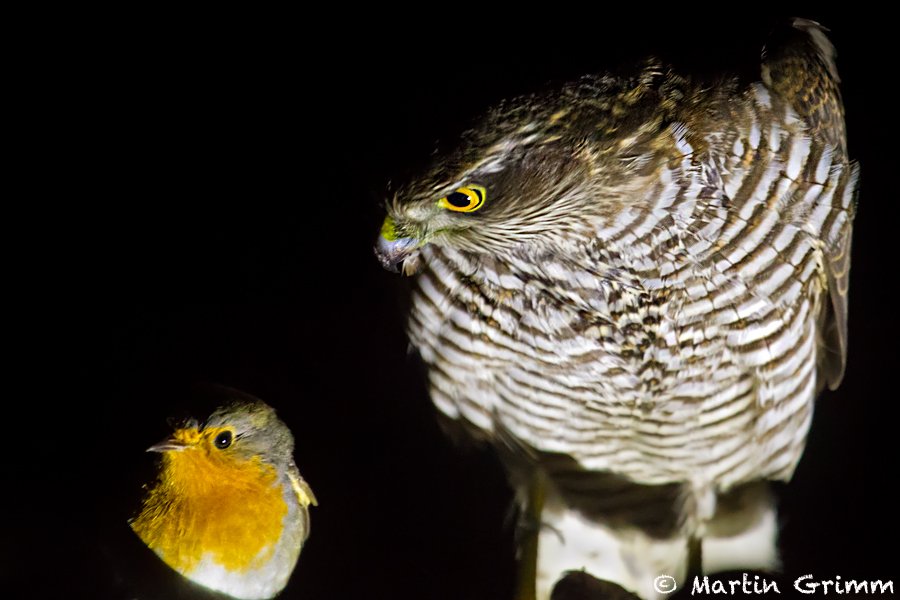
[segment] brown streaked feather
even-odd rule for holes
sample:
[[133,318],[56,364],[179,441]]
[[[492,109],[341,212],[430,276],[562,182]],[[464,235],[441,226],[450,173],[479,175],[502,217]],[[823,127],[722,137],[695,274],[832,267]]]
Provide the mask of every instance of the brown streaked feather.
[[[847,154],[844,112],[839,87],[840,80],[835,63],[836,50],[825,35],[826,29],[816,22],[804,19],[794,19],[790,25],[774,32],[763,54],[762,78],[769,87],[787,101],[808,126],[811,137],[822,139],[841,158]],[[843,377],[847,352],[847,312],[852,226],[852,218],[855,206],[850,206],[851,217],[838,234],[836,242],[825,247],[825,270],[827,279],[828,301],[823,304],[819,330],[819,347],[818,368],[821,382],[818,387],[837,388]],[[859,167],[853,163],[846,176],[846,184],[855,187]]]
[[830,390],[836,389],[842,381],[846,364],[847,352],[847,328],[849,277],[852,231],[852,224],[848,223],[842,233],[836,247],[826,254],[826,270],[829,301],[823,308],[823,321],[820,327],[820,340],[819,373]]
[[826,29],[816,22],[804,19],[794,19],[789,27],[781,27],[773,33],[763,53],[762,78],[766,85],[790,103],[794,109],[809,125],[811,135],[820,137],[829,145],[847,155],[843,104],[838,86],[840,82],[835,63],[836,50],[825,35]]

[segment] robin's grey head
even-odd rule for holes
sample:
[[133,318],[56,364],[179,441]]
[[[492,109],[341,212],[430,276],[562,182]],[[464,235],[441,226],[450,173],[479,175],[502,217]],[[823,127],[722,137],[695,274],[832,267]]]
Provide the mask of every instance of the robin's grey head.
[[233,452],[247,459],[257,456],[263,460],[277,466],[286,466],[292,462],[294,439],[289,429],[277,416],[274,409],[262,401],[254,399],[237,401],[219,408],[214,411],[202,426],[201,432],[215,432],[213,442],[217,449]]
[[202,423],[192,418],[178,425],[171,437],[151,447],[148,451],[165,453],[190,451],[203,453],[208,459],[241,462],[259,460],[277,467],[286,468],[293,464],[294,439],[289,429],[276,415],[274,409],[258,399],[242,394],[241,399],[232,401],[218,408]]

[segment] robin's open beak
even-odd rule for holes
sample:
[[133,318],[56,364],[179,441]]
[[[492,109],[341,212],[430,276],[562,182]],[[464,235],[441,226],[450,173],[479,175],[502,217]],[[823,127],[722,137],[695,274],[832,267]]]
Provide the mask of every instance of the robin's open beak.
[[180,440],[171,437],[165,439],[158,443],[148,448],[146,452],[157,452],[180,451],[185,449],[188,445]]

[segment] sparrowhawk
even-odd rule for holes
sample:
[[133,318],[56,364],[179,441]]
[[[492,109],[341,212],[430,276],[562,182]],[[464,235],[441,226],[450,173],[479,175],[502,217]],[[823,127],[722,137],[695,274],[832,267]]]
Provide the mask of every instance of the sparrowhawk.
[[526,516],[522,591],[528,597],[536,577],[538,598],[546,598],[563,571],[580,568],[651,599],[655,574],[682,578],[690,566],[707,570],[774,567],[777,519],[765,481],[790,479],[803,451],[817,392],[840,384],[846,356],[848,274],[858,168],[849,159],[833,48],[818,24],[798,18],[773,35],[764,52],[761,81],[745,86],[730,78],[708,85],[678,74],[652,59],[631,77],[588,76],[553,91],[504,102],[489,111],[451,153],[438,156],[428,171],[392,193],[375,252],[386,267],[416,276],[408,333],[426,366],[431,397],[441,413],[499,449]]

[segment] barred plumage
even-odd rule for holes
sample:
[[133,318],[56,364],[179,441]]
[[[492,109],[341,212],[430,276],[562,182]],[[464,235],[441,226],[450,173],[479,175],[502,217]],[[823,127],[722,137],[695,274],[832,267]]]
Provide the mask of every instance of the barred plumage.
[[[650,573],[661,566],[684,573],[685,536],[714,534],[718,497],[753,481],[789,479],[802,453],[817,391],[840,382],[846,351],[846,301],[850,238],[858,171],[848,160],[833,51],[817,24],[799,19],[766,55],[762,81],[742,90],[733,82],[705,88],[651,63],[632,80],[588,77],[553,94],[520,99],[494,109],[479,128],[465,135],[463,147],[395,197],[378,250],[385,264],[420,270],[410,317],[410,338],[427,366],[432,398],[444,415],[463,422],[472,433],[502,445],[513,481],[524,490],[539,480],[557,509],[545,510],[544,519],[570,535],[587,528],[585,514],[608,530],[617,519],[613,504],[667,521],[658,558],[624,576],[607,567],[631,552],[622,541],[601,547],[602,561],[580,563],[649,598]],[[437,199],[471,182],[487,187],[488,199],[479,213],[458,215],[433,206]],[[759,555],[719,560],[707,553],[703,566],[771,566],[775,552],[769,547]],[[648,498],[656,494],[674,506],[668,513]],[[751,485],[746,493],[767,503],[768,496]],[[769,506],[764,529],[771,534],[775,522]],[[632,515],[631,528],[655,527]]]

